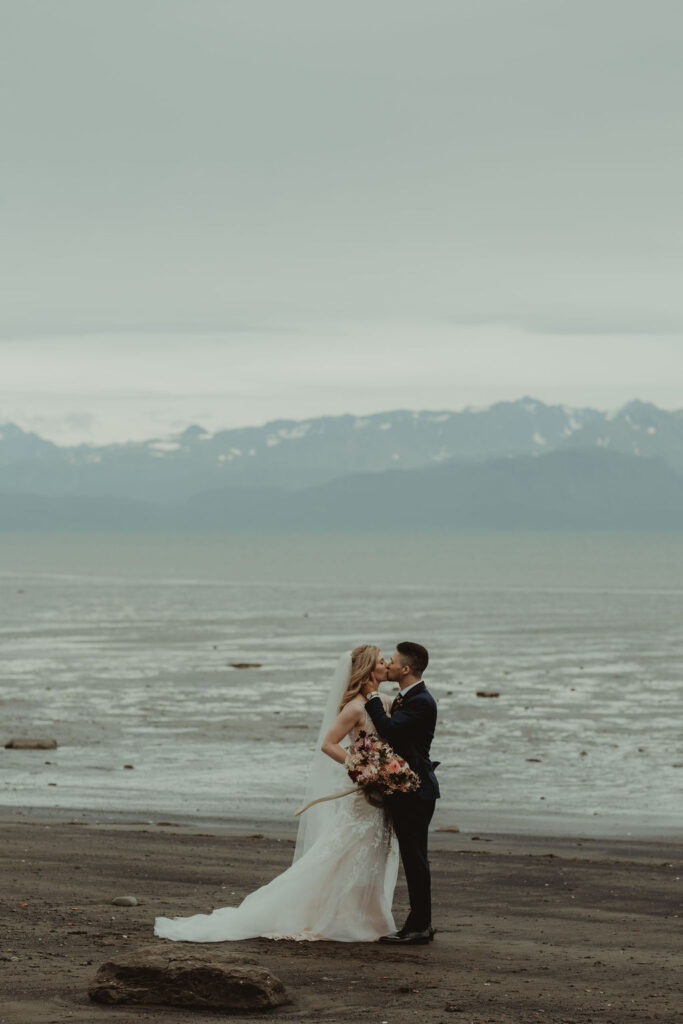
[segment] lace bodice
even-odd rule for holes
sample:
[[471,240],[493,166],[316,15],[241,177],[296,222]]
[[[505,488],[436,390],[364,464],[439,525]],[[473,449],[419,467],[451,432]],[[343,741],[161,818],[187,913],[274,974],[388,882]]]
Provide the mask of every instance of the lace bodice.
[[[349,734],[349,738],[353,743],[358,737],[360,731],[364,731],[367,734],[377,734],[377,731],[373,722],[366,710],[364,710],[364,717],[361,723],[352,730]],[[382,698],[385,710],[389,711],[386,701]]]
[[364,712],[364,720],[349,733],[349,739],[353,742],[357,739],[360,732],[363,731],[367,734],[376,733],[374,725],[367,712]]

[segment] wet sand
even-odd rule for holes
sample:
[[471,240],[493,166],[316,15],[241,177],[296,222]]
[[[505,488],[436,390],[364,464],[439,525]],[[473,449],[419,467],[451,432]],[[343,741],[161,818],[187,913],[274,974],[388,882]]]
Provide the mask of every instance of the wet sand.
[[[293,1003],[267,1016],[287,1022],[351,1022],[485,1024],[637,1024],[654,1021],[677,1024],[683,1020],[681,982],[683,850],[671,841],[542,838],[435,832],[432,837],[435,941],[430,946],[394,949],[373,944],[297,943],[254,940],[231,944],[237,956],[247,956],[270,968],[287,986]],[[122,1024],[154,1020],[182,1024],[209,1019],[207,1015],[169,1008],[107,1008],[90,1003],[86,990],[99,964],[115,953],[151,943],[154,916],[185,915],[235,903],[290,864],[293,842],[287,835],[190,826],[137,824],[99,825],[27,818],[1,821],[0,1023],[5,1024]],[[401,873],[394,903],[395,917],[401,921],[408,900]],[[141,903],[132,909],[111,906],[112,897],[133,893]],[[254,1016],[236,1016],[231,1021],[254,1021]]]

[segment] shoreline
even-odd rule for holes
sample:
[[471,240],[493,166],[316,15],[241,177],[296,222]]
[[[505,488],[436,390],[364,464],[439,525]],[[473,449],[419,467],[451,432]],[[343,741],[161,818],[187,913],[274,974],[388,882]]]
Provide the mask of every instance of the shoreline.
[[[577,839],[600,840],[608,842],[683,843],[683,821],[656,823],[595,816],[585,817],[547,813],[542,815],[513,815],[463,810],[438,816],[430,829],[430,845],[446,834],[474,835],[478,833],[503,838],[571,841]],[[157,825],[174,825],[191,830],[210,829],[229,834],[237,834],[257,831],[282,838],[295,839],[299,819],[279,816],[215,816],[204,814],[171,813],[139,808],[104,810],[81,807],[29,806],[17,807],[0,803],[0,825],[23,821],[48,824],[76,822],[82,825],[131,827]]]
[[[494,854],[536,857],[568,858],[573,861],[598,859],[603,862],[677,864],[683,872],[683,841],[662,835],[649,838],[575,835],[554,835],[523,832],[478,830],[474,832],[431,827],[429,834],[429,855],[472,853],[488,856]],[[189,840],[216,839],[229,842],[258,841],[293,849],[296,839],[296,828],[278,827],[278,822],[212,821],[201,819],[178,820],[131,818],[120,815],[103,815],[91,820],[78,818],[33,817],[5,818],[0,807],[0,829],[26,829],[28,834],[66,828],[73,833],[127,836],[132,834]]]

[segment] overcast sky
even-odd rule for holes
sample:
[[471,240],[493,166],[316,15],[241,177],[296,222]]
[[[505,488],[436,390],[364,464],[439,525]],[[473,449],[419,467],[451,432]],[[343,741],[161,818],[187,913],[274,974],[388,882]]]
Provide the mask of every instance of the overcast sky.
[[683,321],[681,189],[683,178],[682,80],[683,8],[676,0],[0,0],[0,111],[3,149],[1,203],[0,415],[59,440],[120,440],[179,429],[194,421],[213,429],[277,418],[398,408],[457,408],[530,394],[545,400],[610,408],[637,396],[670,408],[683,407]]

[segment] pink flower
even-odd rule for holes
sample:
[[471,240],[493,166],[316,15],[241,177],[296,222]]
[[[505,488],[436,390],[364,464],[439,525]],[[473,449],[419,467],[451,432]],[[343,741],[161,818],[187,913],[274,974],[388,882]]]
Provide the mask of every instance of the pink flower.
[[377,787],[385,792],[411,792],[419,788],[420,780],[407,763],[392,750],[390,746],[374,734],[368,735],[362,731],[351,746],[346,766],[350,776],[355,783],[362,788],[369,786]]

